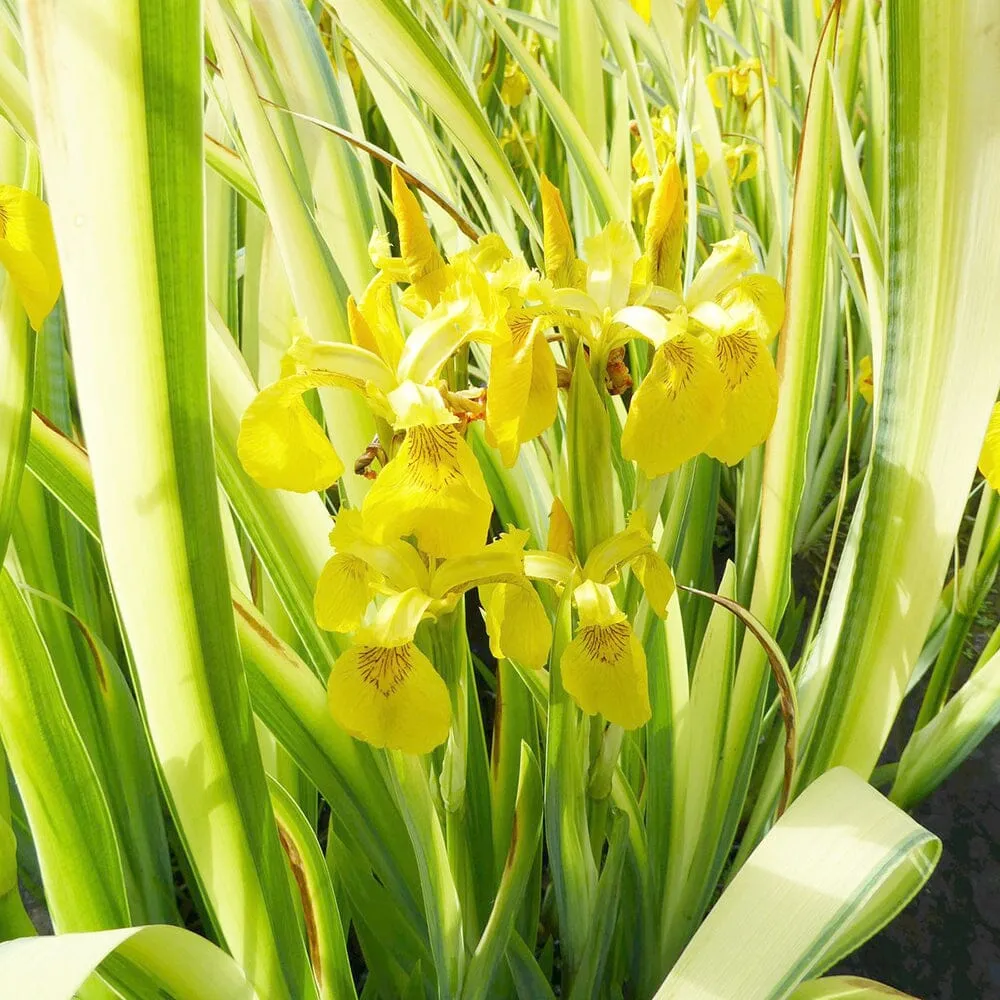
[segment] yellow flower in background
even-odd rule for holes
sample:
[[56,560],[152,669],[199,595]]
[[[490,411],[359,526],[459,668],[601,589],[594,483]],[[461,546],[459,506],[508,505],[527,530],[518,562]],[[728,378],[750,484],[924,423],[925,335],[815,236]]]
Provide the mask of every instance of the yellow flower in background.
[[675,334],[655,351],[650,369],[633,396],[621,439],[622,456],[636,462],[648,476],[653,477],[666,474],[704,451],[723,429],[725,383],[715,361],[711,347],[698,336],[687,332],[686,315],[676,315],[671,319]]
[[1000,403],[997,403],[993,408],[979,461],[979,468],[991,489],[1000,491]]
[[706,82],[714,104],[718,108],[723,108],[724,102],[718,88],[718,82],[723,79],[731,96],[740,100],[746,110],[764,93],[761,86],[750,96],[750,88],[755,78],[759,80],[762,76],[761,60],[755,58],[742,60],[735,65],[714,67],[707,77]]
[[655,349],[652,366],[633,396],[622,435],[622,456],[634,460],[649,477],[666,474],[701,452],[733,465],[766,439],[773,424],[777,405],[777,374],[767,346],[784,322],[784,299],[780,284],[770,276],[747,272],[756,260],[745,233],[716,244],[682,298],[653,290],[648,300],[660,306],[660,313],[644,306],[623,310],[619,318],[651,342]]
[[518,64],[509,58],[504,68],[504,77],[500,92],[501,100],[510,107],[517,107],[523,101],[530,91],[530,83]]
[[0,262],[6,271],[21,301],[33,329],[38,330],[58,299],[61,289],[61,276],[49,207],[31,192],[9,185],[0,185]]
[[857,382],[857,390],[864,400],[870,405],[872,405],[874,396],[873,367],[871,356],[867,355],[861,358],[859,365],[859,370]]
[[335,721],[351,735],[374,746],[417,754],[427,753],[447,739],[451,718],[451,703],[447,685],[413,641],[416,629],[431,599],[417,590],[409,590],[385,600],[372,624],[356,631],[352,646],[337,659],[332,668],[327,687],[329,709]]

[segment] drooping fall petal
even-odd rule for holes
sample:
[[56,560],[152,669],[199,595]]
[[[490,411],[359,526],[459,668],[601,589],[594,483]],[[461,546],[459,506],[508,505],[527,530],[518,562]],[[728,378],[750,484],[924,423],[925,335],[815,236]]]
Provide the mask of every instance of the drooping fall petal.
[[634,729],[644,724],[651,716],[645,653],[624,614],[620,613],[612,619],[602,622],[581,623],[576,635],[563,652],[560,664],[563,686],[583,710],[590,714],[602,714],[611,722],[628,729]]
[[633,397],[623,431],[621,445],[623,457],[635,461],[649,477],[666,474],[703,451],[723,428],[723,407],[724,381],[710,350],[698,337],[685,333],[672,338],[656,351],[651,368]]
[[38,330],[58,299],[61,289],[61,275],[48,206],[29,191],[9,185],[0,185],[0,261],[17,291],[33,329]]
[[472,451],[452,424],[410,427],[397,454],[380,472],[365,499],[363,509],[366,521],[377,535],[387,538],[398,538],[413,535],[423,552],[438,557],[451,557],[473,552],[484,544],[493,507],[490,495],[481,471]]
[[425,655],[411,641],[388,646],[361,640],[339,657],[333,666],[328,683],[328,705],[334,720],[351,735],[372,745],[417,754],[427,753],[447,739],[451,717],[451,707],[447,686]]
[[327,488],[342,475],[344,466],[324,431],[310,413],[302,398],[305,391],[323,386],[340,384],[342,379],[329,373],[312,371],[282,378],[260,392],[243,415],[237,442],[238,457],[247,473],[262,486],[305,493]]
[[723,430],[703,449],[711,456],[733,466],[765,440],[771,431],[777,410],[778,382],[774,363],[764,342],[752,331],[737,329],[716,338],[715,349],[717,362],[726,384],[723,414]]

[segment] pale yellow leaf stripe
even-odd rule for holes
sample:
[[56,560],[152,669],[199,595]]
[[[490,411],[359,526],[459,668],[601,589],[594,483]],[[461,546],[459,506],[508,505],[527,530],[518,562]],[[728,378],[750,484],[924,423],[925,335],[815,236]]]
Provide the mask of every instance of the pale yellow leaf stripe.
[[804,792],[758,846],[716,904],[657,993],[654,1000],[782,1000],[802,981],[816,974],[889,921],[925,882],[940,855],[940,842],[850,770],[839,767],[823,775]]

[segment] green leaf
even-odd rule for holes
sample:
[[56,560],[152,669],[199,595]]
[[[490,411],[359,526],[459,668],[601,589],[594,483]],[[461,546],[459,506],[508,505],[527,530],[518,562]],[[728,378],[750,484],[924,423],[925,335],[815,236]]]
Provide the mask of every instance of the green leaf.
[[470,1000],[490,995],[490,987],[514,929],[516,919],[535,863],[542,830],[542,785],[540,771],[534,755],[526,743],[521,743],[520,766],[512,827],[509,839],[510,847],[491,914],[481,938],[470,960],[462,995]]
[[326,0],[339,17],[345,31],[374,64],[383,59],[396,76],[419,95],[440,119],[464,151],[482,170],[500,198],[508,202],[530,232],[540,238],[537,222],[477,98],[466,84],[441,47],[402,0]]
[[[249,976],[269,997],[308,996],[313,991],[302,975],[305,954],[269,802],[238,651],[226,577],[209,414],[205,320],[201,9],[197,1],[138,7],[127,0],[54,0],[22,9],[32,94],[64,277],[80,411],[92,465],[105,557],[134,662],[141,707],[171,805],[194,871],[228,944]],[[90,59],[92,26],[110,20],[116,26],[100,59]]]
[[807,788],[766,836],[720,898],[657,993],[654,1000],[781,1000],[791,995],[800,982],[819,973],[866,940],[897,913],[928,878],[940,855],[941,843],[847,768],[829,771]]
[[890,799],[902,808],[912,808],[944,780],[993,730],[1000,720],[1000,653],[996,653],[980,667],[932,720],[912,735],[902,754],[890,794]]
[[28,818],[46,890],[48,908],[57,930],[105,929],[129,923],[124,864],[109,808],[93,764],[61,692],[52,663],[20,591],[6,569],[0,575],[0,724],[8,760]]
[[835,976],[822,978],[805,983],[792,994],[790,1000],[916,1000],[908,994],[904,994],[893,988],[874,981],[852,976]]
[[147,975],[149,987],[159,995],[165,994],[177,1000],[256,1000],[257,995],[231,957],[198,935],[177,927],[154,925],[94,932],[21,939],[0,944],[0,978],[11,995],[30,996],[39,1000],[72,1000],[94,971],[110,956],[118,957]]
[[981,102],[982,88],[1000,82],[1000,70],[990,38],[1000,27],[1000,13],[992,3],[970,2],[959,17],[935,4],[914,5],[894,0],[887,10],[889,86],[888,324],[884,353],[873,343],[876,398],[872,459],[835,580],[820,638],[805,668],[814,678],[808,704],[802,699],[806,721],[824,720],[805,758],[806,778],[840,762],[868,775],[878,760],[934,616],[990,413],[1000,387],[1000,357],[991,328],[1000,309],[1000,288],[990,256],[983,251],[1000,227],[1000,194],[991,180],[992,151],[1000,138],[1000,106]]

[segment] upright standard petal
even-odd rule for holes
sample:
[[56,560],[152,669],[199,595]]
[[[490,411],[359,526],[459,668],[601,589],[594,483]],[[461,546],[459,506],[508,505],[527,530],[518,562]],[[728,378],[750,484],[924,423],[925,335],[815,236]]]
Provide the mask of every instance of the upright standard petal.
[[576,635],[563,652],[560,663],[563,686],[583,710],[590,714],[602,714],[611,722],[628,729],[634,729],[644,724],[651,716],[645,653],[623,612],[619,612],[606,620],[586,621],[582,619]]
[[557,416],[558,396],[556,363],[550,347],[535,322],[536,318],[530,310],[513,310],[506,316],[510,335],[492,346],[486,406],[488,441],[499,450],[504,464],[509,468],[515,463],[520,445],[536,437],[551,426]]
[[0,261],[17,291],[33,329],[38,330],[58,299],[61,289],[61,275],[48,206],[30,192],[14,186],[0,185]]
[[713,244],[712,252],[698,270],[692,283],[685,296],[688,307],[692,308],[702,302],[716,300],[736,282],[756,261],[746,233],[741,231],[736,236]]
[[545,274],[557,288],[564,287],[579,288],[582,284],[582,277],[585,271],[577,259],[573,234],[559,189],[543,175],[541,179],[541,194],[543,218],[543,243]]
[[716,360],[726,383],[722,431],[703,449],[711,456],[733,466],[765,440],[771,431],[777,410],[778,382],[774,364],[766,345],[752,330],[737,329],[717,337],[715,345]]
[[979,468],[990,487],[994,490],[1000,491],[1000,403],[996,403],[992,412],[979,462]]
[[428,753],[447,739],[451,716],[451,706],[447,686],[425,655],[411,641],[389,646],[376,644],[366,635],[335,661],[328,683],[328,705],[334,720],[351,735],[374,746],[417,754]]
[[305,493],[327,488],[342,475],[344,466],[325,433],[306,407],[301,396],[308,390],[327,385],[343,384],[339,376],[323,372],[307,372],[281,378],[258,394],[243,415],[237,442],[237,454],[246,472],[262,486]]
[[621,446],[623,456],[636,462],[646,475],[652,477],[666,474],[703,451],[723,428],[723,399],[725,383],[709,348],[697,337],[684,332],[670,339],[655,353],[652,366],[632,399],[622,436]]
[[784,321],[785,313],[784,293],[779,282],[768,274],[750,274],[740,279],[720,297],[720,305],[731,314],[733,325],[752,326],[760,337],[768,344],[776,336]]
[[445,266],[444,259],[436,247],[419,202],[406,184],[399,170],[393,165],[392,172],[392,192],[393,206],[399,232],[400,251],[408,272],[410,282],[414,283]]
[[432,426],[415,426],[410,428],[396,456],[382,469],[365,499],[363,509],[367,523],[383,538],[397,538],[414,535],[420,549],[430,555],[444,558],[473,552],[484,544],[493,508],[489,492],[474,455],[453,424]]
[[653,283],[673,291],[680,291],[681,280],[680,268],[685,214],[683,183],[675,155],[670,154],[654,190],[644,233],[644,254],[647,264],[648,279]]

